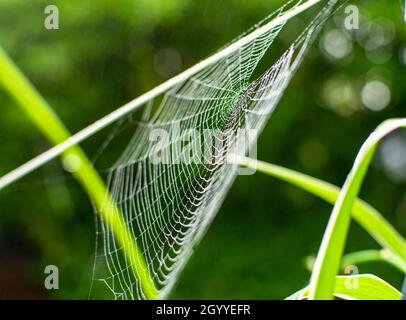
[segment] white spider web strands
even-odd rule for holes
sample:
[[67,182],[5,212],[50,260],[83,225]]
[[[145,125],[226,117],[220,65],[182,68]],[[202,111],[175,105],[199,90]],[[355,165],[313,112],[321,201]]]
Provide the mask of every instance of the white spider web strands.
[[[108,184],[111,196],[116,203],[134,240],[140,247],[151,277],[162,299],[167,297],[196,245],[202,237],[216,214],[237,174],[237,166],[226,162],[229,154],[246,155],[247,147],[239,148],[237,143],[241,130],[254,129],[257,134],[261,131],[301,62],[305,53],[334,7],[336,0],[330,0],[307,28],[270,69],[255,81],[250,82],[253,71],[284,25],[280,24],[246,45],[239,50],[202,71],[198,74],[164,94],[158,108],[146,122],[139,123],[129,144],[114,166],[109,171]],[[101,262],[107,266],[108,274],[100,277],[94,276],[94,280],[102,280],[112,292],[117,299],[142,299],[146,298],[132,265],[123,252],[108,224],[103,221],[98,221],[99,252],[96,257],[96,270]],[[200,133],[189,145],[210,150],[209,157],[192,163],[182,160],[188,151],[175,149],[186,137],[189,128]],[[169,138],[158,145],[149,140],[154,129],[170,133]],[[303,1],[289,1],[286,5],[264,20],[261,24],[283,14],[293,4],[300,5]],[[221,133],[212,140],[204,138],[205,129],[218,129]],[[150,159],[159,156],[168,162],[155,162]],[[146,114],[152,111],[148,106]],[[152,107],[154,101],[147,104]]]

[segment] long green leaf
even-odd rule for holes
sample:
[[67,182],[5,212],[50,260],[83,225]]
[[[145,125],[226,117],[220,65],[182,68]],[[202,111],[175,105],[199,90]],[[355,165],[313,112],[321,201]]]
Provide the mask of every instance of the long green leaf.
[[[232,160],[241,165],[258,171],[296,186],[334,205],[340,193],[340,189],[336,186],[327,182],[311,177],[302,173],[272,164],[257,160],[248,158],[236,158]],[[377,210],[362,200],[357,199],[352,209],[352,216],[382,247],[386,248],[395,254],[398,255],[402,262],[406,264],[406,241],[391,225]]]
[[[101,216],[110,226],[113,231],[118,242],[122,245],[125,255],[129,260],[146,294],[148,299],[157,299],[158,295],[157,291],[149,275],[147,266],[140,249],[133,238],[113,200],[112,200],[103,181],[81,148],[77,146],[73,146],[63,152],[62,156],[67,164],[67,165],[77,169],[72,173],[81,184],[90,198],[95,204]],[[7,55],[0,46],[0,82],[26,113],[37,127],[42,131],[49,141],[55,144],[61,143],[70,137],[70,133],[46,101]]]
[[[364,275],[342,276],[337,276],[335,279],[333,295],[338,298],[348,300],[399,300],[403,297],[399,291],[383,280],[373,275],[365,274]],[[302,300],[310,298],[310,288],[308,286],[285,299],[287,300]]]
[[337,201],[334,207],[321,244],[316,260],[310,283],[310,299],[332,299],[333,292],[334,288],[335,278],[339,269],[351,219],[351,211],[356,200],[363,181],[378,144],[382,138],[397,129],[402,128],[406,128],[406,119],[393,119],[385,122],[376,129],[365,142],[358,154],[351,171],[341,191]]
[[[345,271],[345,268],[349,266],[354,265],[358,266],[359,264],[375,262],[382,262],[392,266],[397,269],[402,273],[406,273],[406,263],[400,257],[389,250],[390,249],[385,248],[380,250],[374,249],[357,251],[346,254],[342,258],[341,269]],[[315,256],[308,256],[306,259],[306,266],[309,271],[312,272],[315,260]]]
[[364,263],[375,262],[384,262],[396,268],[401,272],[406,274],[406,263],[397,255],[387,249],[383,249],[381,250],[365,250],[349,253],[343,256],[341,264],[343,268],[350,265],[356,265]]

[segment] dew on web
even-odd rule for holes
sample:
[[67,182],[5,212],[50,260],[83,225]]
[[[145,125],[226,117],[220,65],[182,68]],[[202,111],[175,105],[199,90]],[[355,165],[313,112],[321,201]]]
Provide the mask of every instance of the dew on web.
[[[160,100],[149,101],[141,124],[132,123],[134,133],[127,146],[108,173],[109,202],[113,201],[131,237],[117,241],[116,231],[112,232],[110,223],[104,219],[98,220],[98,251],[96,256],[94,281],[103,282],[116,299],[142,299],[151,298],[151,291],[157,291],[155,298],[166,298],[170,292],[196,245],[205,233],[237,175],[237,166],[226,161],[231,152],[239,156],[245,156],[246,148],[235,148],[239,130],[253,129],[258,133],[262,130],[322,25],[331,14],[336,2],[331,0],[319,11],[314,19],[303,32],[268,70],[252,81],[253,71],[286,24],[280,23],[214,64],[165,93]],[[199,140],[194,144],[212,151],[209,155],[199,154],[198,161],[181,161],[190,150],[180,151],[175,148],[185,140],[184,132],[191,128]],[[293,7],[300,5],[304,1],[289,1],[286,5],[269,16],[253,29],[285,14]],[[169,132],[167,139],[159,143],[150,140],[151,134],[158,132]],[[204,139],[205,130],[221,132],[208,139]],[[128,253],[132,250],[139,253],[133,255]],[[150,283],[145,285],[145,278],[149,278]]]

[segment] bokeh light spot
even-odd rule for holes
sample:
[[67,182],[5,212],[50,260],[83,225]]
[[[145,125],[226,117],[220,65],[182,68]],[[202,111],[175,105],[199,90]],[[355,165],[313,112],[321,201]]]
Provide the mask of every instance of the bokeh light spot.
[[383,82],[378,80],[374,80],[366,83],[363,88],[361,93],[362,99],[363,104],[369,109],[373,111],[380,111],[388,106],[391,100],[391,92],[388,86]]
[[321,45],[323,53],[329,58],[337,60],[345,58],[351,53],[353,48],[351,39],[345,33],[338,29],[333,29],[326,32],[323,37],[321,41]]
[[322,99],[326,106],[341,115],[347,116],[351,114],[358,109],[358,102],[357,95],[353,86],[351,82],[347,77],[343,76],[337,76],[326,81],[323,85],[321,92]]
[[406,179],[406,135],[397,133],[390,136],[383,141],[380,148],[380,157],[382,160],[383,166],[387,174],[393,181],[398,182],[402,181]]

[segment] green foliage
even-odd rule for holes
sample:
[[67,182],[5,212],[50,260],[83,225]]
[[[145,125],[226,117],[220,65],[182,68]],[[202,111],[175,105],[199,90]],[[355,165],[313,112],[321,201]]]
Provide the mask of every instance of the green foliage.
[[380,250],[365,250],[349,253],[343,256],[342,261],[342,268],[352,265],[358,265],[364,263],[369,263],[375,261],[379,261],[390,264],[396,268],[401,272],[406,274],[406,262],[397,255],[387,249],[382,249]]
[[[337,276],[335,279],[335,283],[333,293],[335,297],[346,300],[399,300],[402,298],[402,294],[385,281],[373,275],[363,274],[364,275],[346,276]],[[287,300],[304,300],[310,298],[310,288],[306,287],[286,299]]]
[[[342,189],[332,212],[329,223],[325,232],[319,253],[316,259],[310,285],[310,299],[328,299],[332,298],[335,278],[340,266],[342,254],[343,253],[351,218],[351,212],[355,201],[357,197],[366,173],[379,142],[387,135],[397,129],[402,128],[406,128],[406,119],[398,119],[394,120],[389,120],[380,125],[371,135],[363,145],[355,161],[352,169]],[[375,230],[380,230],[381,226],[377,225]]]
[[[334,296],[342,298],[363,299],[390,299],[397,297],[394,293],[395,289],[388,285],[382,280],[374,276],[359,276],[361,283],[358,289],[346,290],[342,284],[346,282],[347,277],[336,277],[340,264],[344,266],[351,264],[369,262],[376,260],[381,260],[393,265],[402,271],[406,272],[406,242],[388,222],[384,219],[380,213],[366,203],[357,198],[358,191],[352,191],[355,196],[348,206],[347,214],[356,220],[383,246],[388,248],[380,251],[372,250],[358,252],[346,255],[341,262],[341,256],[344,246],[340,249],[339,240],[344,242],[348,231],[331,231],[327,228],[326,233],[330,242],[325,245],[325,249],[319,253],[319,258],[327,266],[319,269],[313,264],[313,275],[317,280],[315,285],[311,282],[310,286],[287,299],[300,299],[304,298],[315,299],[326,299]],[[335,208],[340,205],[340,195],[350,192],[345,187],[341,190],[337,187],[325,182],[292,170],[249,158],[236,159],[240,165],[254,169],[294,185],[335,204]],[[377,143],[386,135],[396,129],[405,126],[405,120],[390,120],[381,125],[370,137],[364,145],[354,165],[356,173],[349,176],[349,180],[353,175],[361,184],[362,178],[359,167],[363,168],[365,174],[368,163],[362,167],[362,160],[370,160]],[[330,287],[332,270],[335,270],[332,287]],[[322,292],[313,292],[314,287]],[[332,232],[336,238],[331,237]]]
[[[378,211],[362,200],[357,199],[352,208],[352,214],[354,219],[379,243],[383,246],[394,252],[406,263],[406,241],[385,219]],[[245,166],[282,180],[298,187],[335,205],[340,192],[339,188],[329,183],[283,167],[248,158],[238,160],[239,165]]]
[[[148,298],[153,300],[158,298],[156,290],[148,273],[146,264],[138,246],[133,238],[124,221],[121,214],[114,203],[103,181],[90,161],[80,147],[74,146],[63,153],[62,157],[76,178],[80,183],[87,193],[89,197],[94,203],[100,215],[110,226],[118,242],[122,245],[126,259],[129,259]],[[51,142],[56,144],[62,142],[70,137],[69,132],[48,104],[39,93],[0,47],[0,83],[7,89],[10,94],[18,103],[38,128]]]
[[[170,48],[181,56],[180,68],[184,68],[202,59],[286,1],[207,0],[197,1],[174,1],[150,0],[140,1],[58,0],[54,1],[61,9],[61,30],[49,32],[42,28],[44,7],[49,1],[4,0],[0,4],[0,43],[37,87],[71,131],[75,132],[172,75],[173,70],[156,67],[162,56],[157,54]],[[335,61],[327,60],[316,45],[278,107],[258,143],[259,157],[317,176],[341,185],[362,139],[383,119],[402,116],[406,113],[404,66],[399,58],[406,39],[406,33],[399,4],[380,1],[358,3],[363,21],[374,24],[360,41],[375,40],[370,30],[387,30],[394,38],[386,47],[367,50],[352,38],[352,54],[346,59]],[[239,177],[213,225],[186,268],[172,298],[281,298],[306,284],[307,271],[300,266],[303,257],[315,253],[325,224],[327,206],[298,190],[265,177]],[[5,297],[52,298],[87,298],[94,248],[94,221],[88,199],[67,174],[63,173],[58,165],[52,163],[0,195],[0,234],[1,274],[16,274],[16,280],[11,285],[1,277],[0,285]],[[1,105],[0,132],[2,143],[0,157],[0,172],[4,174],[44,150],[48,145],[11,99],[0,92]],[[403,235],[406,230],[404,210],[405,180],[392,180],[383,167],[380,154],[373,166],[363,189],[362,198],[375,206]],[[387,108],[378,112],[365,109],[359,94],[363,81],[372,77],[382,79],[390,86],[393,99]],[[42,290],[43,266],[50,263],[59,265],[65,282],[56,293]],[[356,225],[352,225],[347,245],[350,252],[374,247],[375,243]],[[368,264],[367,268],[398,287],[404,278],[382,264]],[[301,29],[301,18],[292,22],[274,48],[282,47]],[[102,134],[82,147],[92,156],[106,136]],[[377,63],[368,58],[373,54],[383,53],[387,60]],[[95,164],[103,171],[111,163],[108,157]],[[340,28],[339,19],[332,19],[325,30]],[[376,220],[370,220],[366,229],[373,230]],[[330,103],[330,96],[339,100],[339,107]],[[384,248],[389,246],[380,238],[375,238]],[[17,256],[19,268],[12,268]],[[272,59],[259,67],[268,67]],[[389,242],[397,243],[396,237]]]

